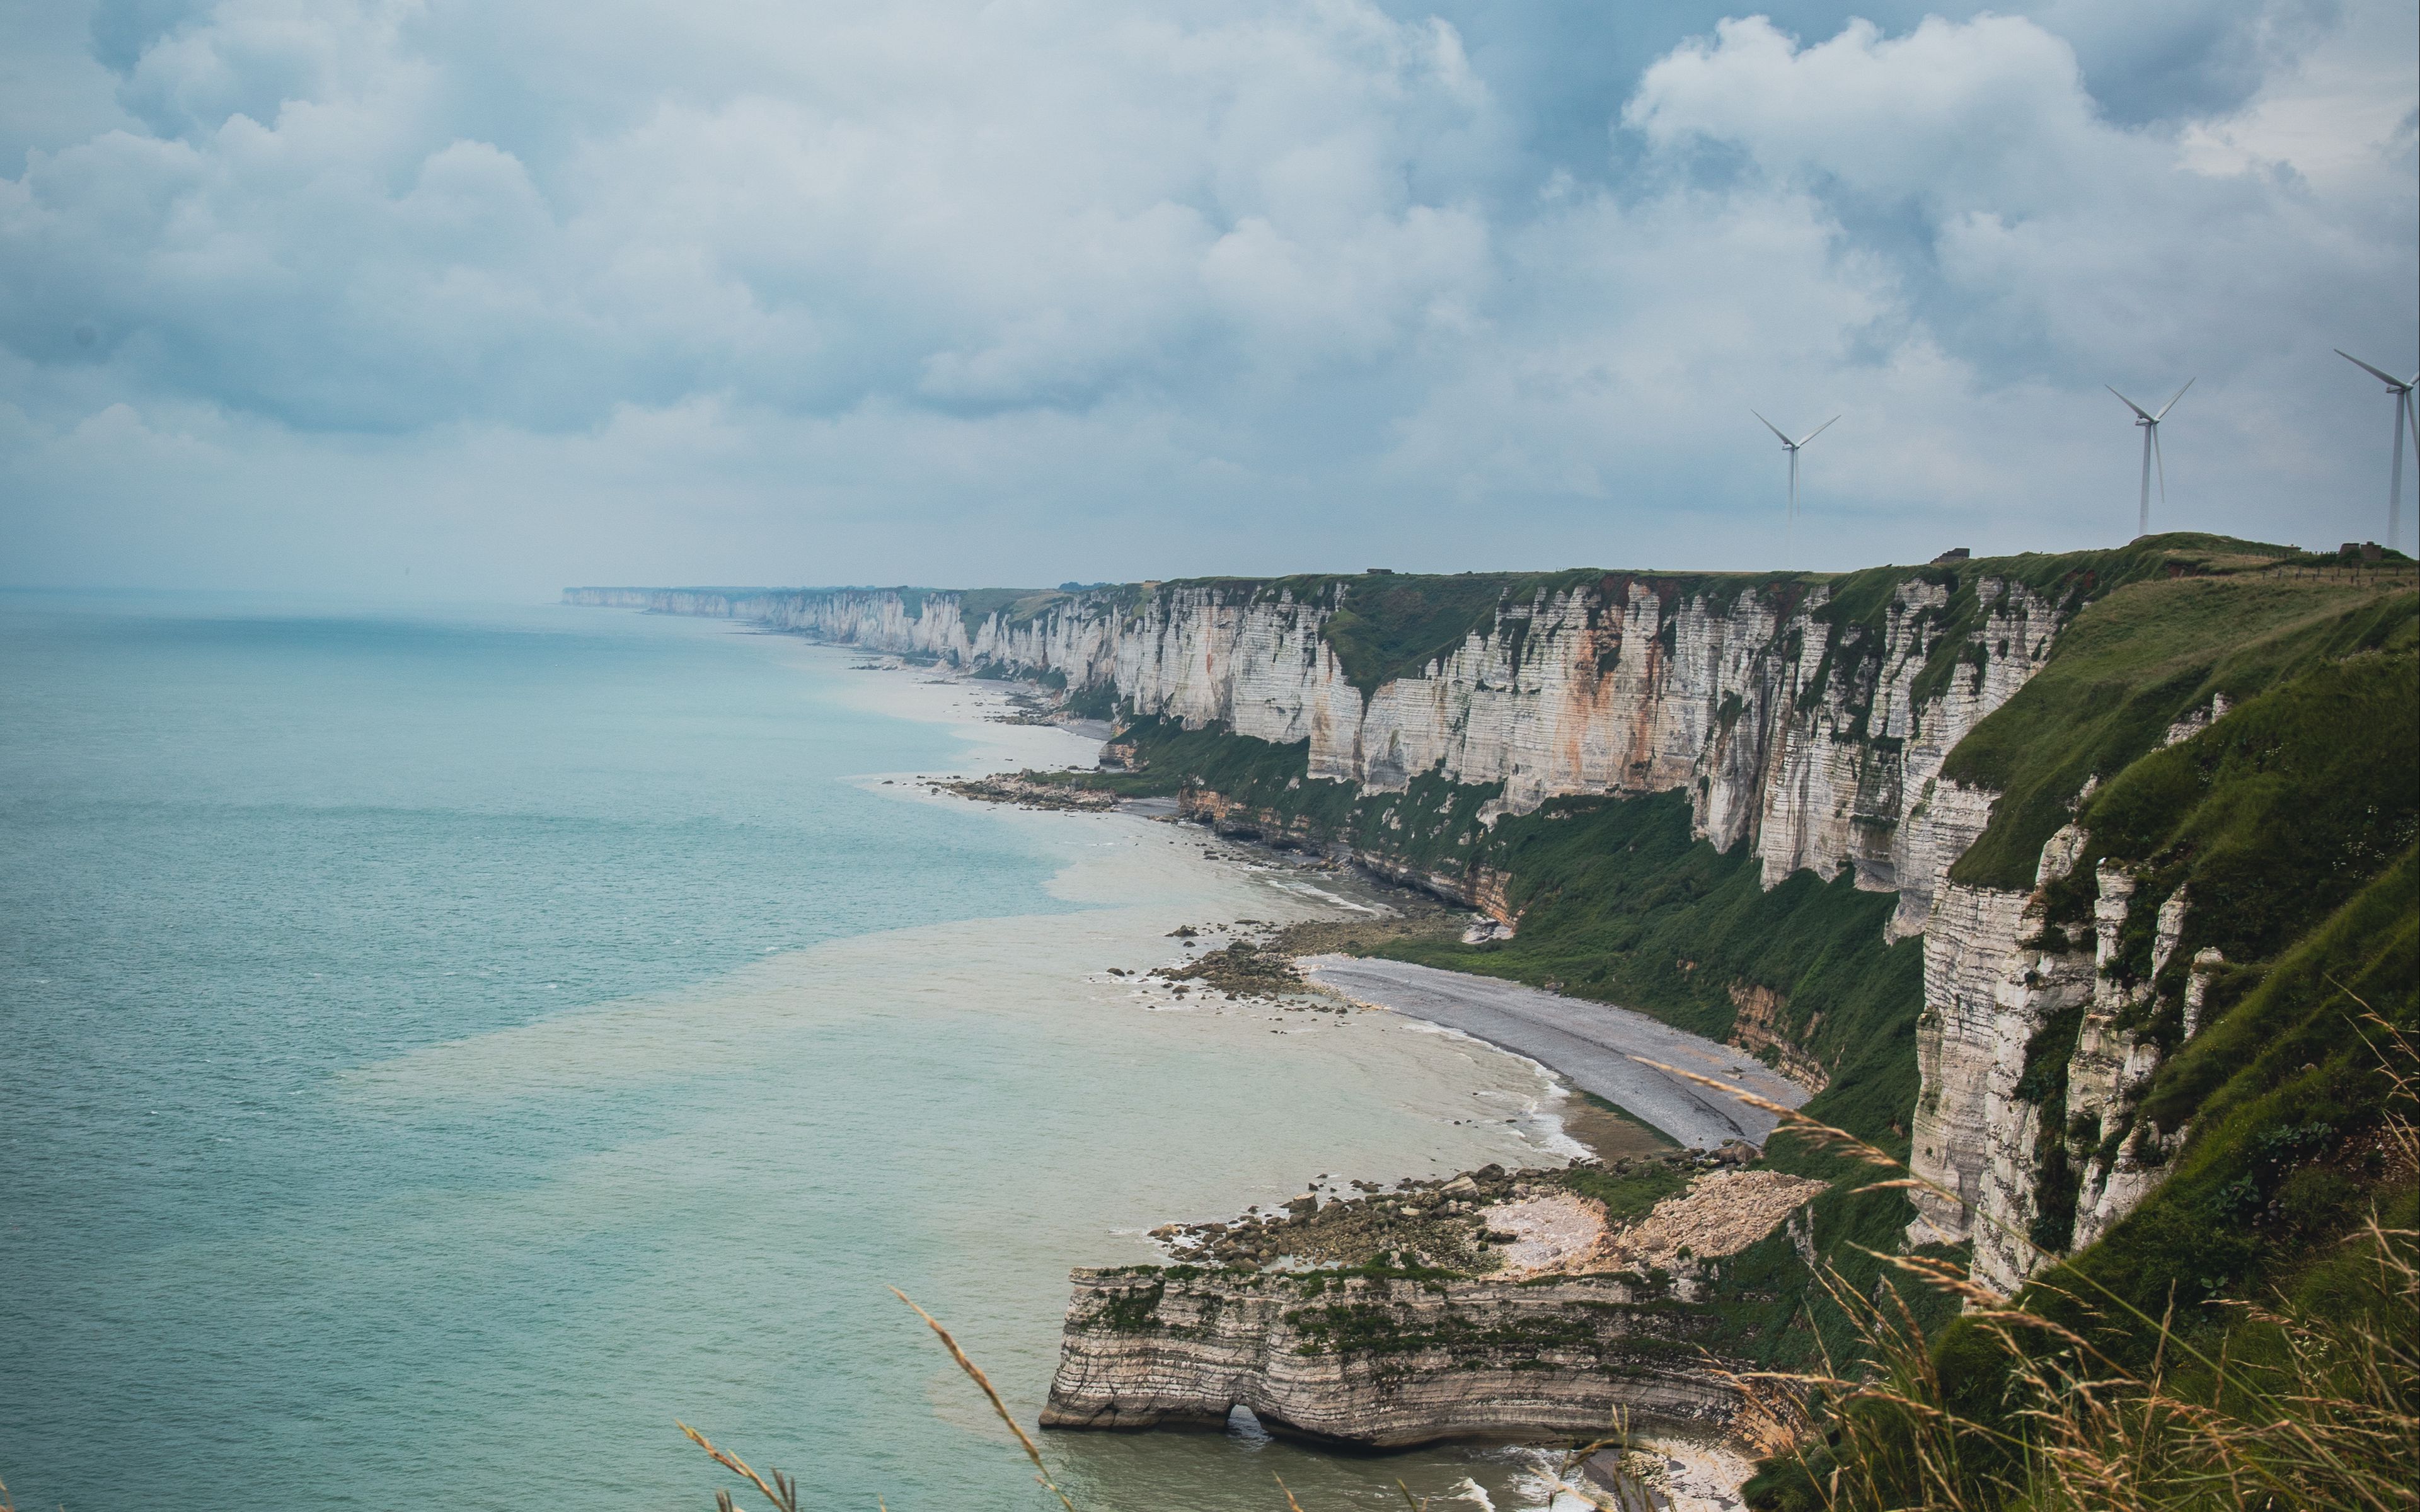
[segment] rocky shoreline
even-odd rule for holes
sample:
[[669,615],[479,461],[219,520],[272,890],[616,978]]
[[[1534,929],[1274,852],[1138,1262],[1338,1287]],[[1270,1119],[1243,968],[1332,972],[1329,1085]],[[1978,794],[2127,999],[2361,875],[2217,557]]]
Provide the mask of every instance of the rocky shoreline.
[[1441,1180],[1405,1180],[1388,1190],[1360,1180],[1325,1200],[1318,1185],[1276,1211],[1221,1223],[1168,1226],[1154,1235],[1182,1258],[1172,1265],[1075,1270],[1061,1356],[1042,1425],[1060,1429],[1134,1430],[1166,1427],[1218,1427],[1240,1406],[1274,1433],[1357,1449],[1389,1449],[1450,1439],[1528,1438],[1600,1432],[1616,1420],[1719,1431],[1742,1404],[1730,1363],[1707,1349],[1713,1319],[1703,1302],[1727,1259],[1787,1223],[1823,1183],[1746,1166],[1754,1153],[1744,1146],[1717,1154],[1682,1150],[1657,1159],[1514,1171],[1493,1165]]
[[[1775,1230],[1823,1188],[1821,1182],[1754,1169],[1755,1147],[1737,1142],[1719,1150],[1681,1148],[1554,1169],[1482,1168],[1446,1179],[1337,1182],[1325,1175],[1282,1207],[1222,1221],[1169,1224],[1153,1232],[1171,1264],[1078,1270],[1042,1427],[1060,1430],[1224,1429],[1234,1408],[1248,1408],[1266,1430],[1305,1442],[1370,1452],[1439,1442],[1599,1437],[1614,1421],[1724,1437],[1744,1402],[1728,1362],[1709,1352],[1706,1295],[1725,1258]],[[1187,995],[1335,1013],[1363,1009],[1301,971],[1301,960],[1403,938],[1466,938],[1473,918],[1404,878],[1372,875],[1402,903],[1395,917],[1265,926],[1241,919],[1217,929],[1227,943],[1141,976]],[[1045,811],[1110,811],[1135,807],[1116,795],[1034,772],[927,781],[954,796]],[[1022,689],[1012,721],[1044,722],[1048,689]],[[1361,872],[1362,867],[1268,846],[1294,866]],[[1171,933],[1188,949],[1211,932],[1187,925]],[[1623,1127],[1641,1145],[1661,1137]]]
[[1069,785],[1036,781],[1022,774],[1001,774],[974,779],[936,780],[929,784],[933,789],[977,801],[1008,805],[1033,810],[1066,811],[1106,811],[1117,809],[1120,801],[1114,794]]

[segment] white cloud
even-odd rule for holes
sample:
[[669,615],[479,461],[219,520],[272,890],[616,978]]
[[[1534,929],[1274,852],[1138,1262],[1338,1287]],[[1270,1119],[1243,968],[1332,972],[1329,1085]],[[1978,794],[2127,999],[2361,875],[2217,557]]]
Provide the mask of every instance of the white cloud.
[[[1083,0],[819,10],[762,3],[473,7],[464,0],[229,0],[133,27],[116,103],[140,122],[35,152],[0,196],[0,488],[38,576],[104,577],[169,484],[194,505],[149,538],[277,519],[275,549],[179,548],[142,572],[330,559],[381,534],[407,550],[450,532],[510,577],[761,577],[769,543],[788,543],[793,577],[949,579],[1354,564],[1380,532],[1402,566],[1760,560],[1777,466],[1745,408],[1793,424],[1851,413],[1808,458],[1829,565],[1905,552],[1910,534],[2015,548],[2108,538],[2133,436],[2099,385],[2202,380],[2175,429],[2181,518],[2270,534],[2360,532],[2371,471],[2316,354],[2366,333],[2413,330],[2412,67],[2380,43],[2409,13],[2364,0],[2331,29],[2292,9],[2226,55],[2266,70],[2241,109],[2127,125],[2104,109],[2059,22],[1988,15],[1791,39],[1762,18],[1729,19],[1602,94],[1624,174],[1574,177],[1528,151],[1516,107],[1452,26],[1353,1],[1135,10]],[[2138,34],[2237,36],[2180,3]],[[2144,51],[2107,25],[2085,38],[2086,59]],[[557,566],[622,550],[628,570]]]
[[1828,40],[1802,47],[1762,17],[1723,22],[1714,39],[1682,46],[1649,69],[1623,112],[1624,121],[1666,147],[1700,138],[1738,146],[1771,172],[1818,176],[1849,191],[1884,199],[1910,198],[1943,212],[1986,206],[2009,214],[2064,202],[2093,181],[2077,175],[2096,156],[2128,149],[2129,138],[2099,126],[2069,44],[2026,20],[1988,15],[1962,25],[1929,17],[1908,35],[1885,38],[1872,23],[1857,20]]

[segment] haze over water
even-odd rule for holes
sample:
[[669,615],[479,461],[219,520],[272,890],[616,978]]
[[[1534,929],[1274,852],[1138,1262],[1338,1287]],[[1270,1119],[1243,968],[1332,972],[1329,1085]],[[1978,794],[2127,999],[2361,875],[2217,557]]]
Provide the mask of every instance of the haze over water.
[[[603,1508],[706,1506],[722,1475],[673,1429],[675,1415],[799,1477],[813,1505],[952,1508],[1044,1505],[1013,1445],[886,1284],[898,1284],[953,1325],[1029,1423],[1047,1385],[1069,1265],[1151,1259],[1141,1229],[1292,1196],[1315,1173],[1380,1178],[1536,1157],[1552,1139],[1547,1083],[1526,1062],[1386,1017],[1161,1010],[1104,971],[1171,959],[1175,925],[1332,910],[1293,873],[1207,859],[1200,833],[1120,816],[1034,814],[928,797],[882,775],[1090,759],[1065,733],[972,723],[975,695],[726,625],[548,608],[385,615],[281,601],[9,595],[0,597],[0,1030],[9,1104],[0,1134],[0,1467],[21,1507],[518,1506],[541,1499]],[[1084,1508],[1268,1508],[1277,1469],[1312,1509],[1388,1504],[1397,1475],[1432,1493],[1475,1477],[1501,1507],[1534,1504],[1506,1450],[1333,1460],[1245,1436],[1050,1437],[1044,1447]]]

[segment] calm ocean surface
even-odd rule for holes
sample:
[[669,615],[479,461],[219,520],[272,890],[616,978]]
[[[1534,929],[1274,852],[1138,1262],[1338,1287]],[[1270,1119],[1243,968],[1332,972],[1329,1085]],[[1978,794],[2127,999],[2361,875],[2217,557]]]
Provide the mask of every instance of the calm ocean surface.
[[[953,1326],[1029,1423],[1047,1388],[1068,1265],[1147,1260],[1142,1228],[1291,1196],[1317,1172],[1382,1177],[1531,1158],[1553,1138],[1551,1089],[1527,1063],[1387,1017],[1157,1011],[1103,969],[1166,961],[1176,923],[1304,917],[1337,906],[1291,875],[1207,859],[1201,834],[1132,818],[999,811],[881,784],[883,775],[1086,759],[1073,736],[976,722],[975,695],[729,625],[552,608],[376,613],[291,602],[0,594],[0,1469],[20,1508],[705,1507],[726,1476],[677,1436],[675,1416],[799,1477],[808,1505],[966,1512],[1046,1505],[1012,1443],[887,1285],[900,1285]],[[1374,1460],[1326,1458],[1244,1435],[1047,1438],[1044,1449],[1083,1509],[1278,1507],[1273,1470],[1315,1511],[1389,1504],[1394,1481],[1505,1509],[1541,1504],[1519,1452],[1450,1450]]]

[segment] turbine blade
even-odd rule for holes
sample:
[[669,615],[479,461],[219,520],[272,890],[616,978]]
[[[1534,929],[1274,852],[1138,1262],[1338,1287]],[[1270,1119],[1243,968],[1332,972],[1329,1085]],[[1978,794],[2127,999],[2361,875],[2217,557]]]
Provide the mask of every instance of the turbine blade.
[[2164,512],[2165,503],[2164,454],[2159,443],[2156,424],[2149,430],[2154,455],[2157,460],[2160,498]]
[[2335,348],[2337,354],[2393,388],[2401,389],[2412,386],[2393,376],[2354,357],[2339,348]]
[[2180,388],[2152,419],[2156,421],[2164,419],[2165,415],[2193,385],[2196,378],[2189,378],[2187,384]]
[[2147,411],[2111,386],[2106,386],[2113,394],[2118,397],[2131,409],[2145,422],[2149,422],[2154,418]]
[[1786,447],[1790,447],[1793,444],[1786,434],[1759,413],[1751,409],[1751,413],[1768,427]]
[[1836,415],[1801,439],[1796,444],[1802,448],[1838,421],[1840,416]]

